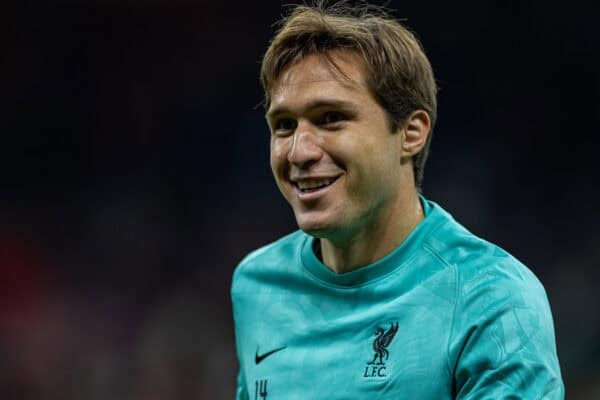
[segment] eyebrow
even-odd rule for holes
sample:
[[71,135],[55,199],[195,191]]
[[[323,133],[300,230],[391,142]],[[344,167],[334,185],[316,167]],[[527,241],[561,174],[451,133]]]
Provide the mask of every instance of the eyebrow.
[[[312,101],[302,107],[302,112],[306,112],[308,110],[312,110],[322,108],[334,108],[346,110],[353,112],[357,112],[357,107],[354,103],[346,101],[341,100],[329,99],[318,99],[313,101]],[[277,107],[269,110],[264,116],[268,119],[272,119],[282,114],[289,114],[293,113],[291,109],[287,107],[283,106],[284,107]]]

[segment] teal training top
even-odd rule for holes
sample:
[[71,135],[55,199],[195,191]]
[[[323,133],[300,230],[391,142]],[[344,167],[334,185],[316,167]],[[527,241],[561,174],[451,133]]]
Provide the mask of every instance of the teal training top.
[[436,203],[421,198],[426,216],[402,244],[387,256],[372,264],[344,274],[336,274],[319,261],[314,251],[315,239],[300,230],[248,255],[236,269],[231,286],[239,370],[237,400],[460,399],[564,399],[564,391],[556,350],[552,317],[544,288],[530,270],[502,249],[471,234]]

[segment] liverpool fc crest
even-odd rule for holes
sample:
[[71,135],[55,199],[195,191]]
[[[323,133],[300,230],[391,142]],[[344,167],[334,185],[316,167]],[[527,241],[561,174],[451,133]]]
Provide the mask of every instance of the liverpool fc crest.
[[375,338],[372,346],[374,353],[373,359],[367,363],[363,377],[367,378],[376,377],[382,378],[386,377],[386,367],[385,362],[389,357],[389,352],[387,349],[394,338],[398,330],[398,322],[394,323],[391,323],[390,327],[387,331],[380,327],[377,327],[375,333]]

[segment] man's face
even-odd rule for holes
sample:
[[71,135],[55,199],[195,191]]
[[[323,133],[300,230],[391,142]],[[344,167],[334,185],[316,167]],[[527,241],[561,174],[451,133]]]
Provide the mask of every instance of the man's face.
[[392,207],[399,193],[401,145],[402,135],[390,133],[384,110],[375,100],[366,86],[359,57],[347,52],[338,52],[331,55],[346,76],[341,75],[320,55],[311,55],[285,70],[274,85],[267,117],[271,133],[271,149],[270,162],[277,185],[293,209],[299,228],[312,235],[336,240],[347,240],[379,223],[384,223],[388,209]]

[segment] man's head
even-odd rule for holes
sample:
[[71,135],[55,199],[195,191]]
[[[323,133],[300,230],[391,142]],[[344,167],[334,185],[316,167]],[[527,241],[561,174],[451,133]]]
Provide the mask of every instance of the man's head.
[[[337,50],[355,54],[364,72],[364,80],[372,96],[385,112],[390,132],[395,133],[404,126],[409,115],[416,110],[423,110],[429,114],[431,131],[435,125],[437,110],[436,94],[437,90],[431,66],[415,36],[381,9],[368,6],[352,7],[342,2],[328,7],[318,6],[297,6],[288,17],[284,19],[281,28],[272,41],[263,59],[261,71],[261,80],[265,94],[265,107],[270,108],[274,87],[284,71],[310,55],[322,55],[336,69],[340,70],[332,56]],[[425,143],[420,151],[411,158],[415,184],[418,189],[422,186],[423,171],[431,138],[430,131]]]

